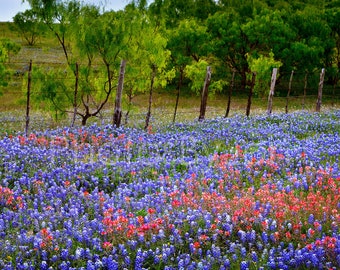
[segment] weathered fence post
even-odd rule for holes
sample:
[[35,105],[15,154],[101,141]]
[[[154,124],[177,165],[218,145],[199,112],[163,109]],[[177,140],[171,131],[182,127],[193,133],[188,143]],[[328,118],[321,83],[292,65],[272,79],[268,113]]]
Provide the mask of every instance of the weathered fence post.
[[256,76],[256,72],[253,72],[252,74],[252,78],[249,92],[247,105],[246,112],[246,116],[249,117],[250,113],[251,104],[252,100],[253,91],[255,84]]
[[307,70],[304,78],[304,92],[303,99],[302,108],[305,109],[305,104],[306,96],[308,81],[308,72]]
[[119,127],[121,123],[122,112],[121,107],[122,92],[123,90],[124,78],[125,72],[126,60],[123,60],[121,61],[120,70],[118,83],[116,97],[115,101],[115,105],[113,121],[113,125],[116,125],[114,126]]
[[207,102],[208,94],[208,89],[210,84],[211,78],[211,68],[209,65],[207,68],[205,81],[204,84],[202,91],[201,103],[200,110],[199,121],[200,121],[204,120],[205,116]]
[[325,70],[324,67],[321,71],[320,76],[320,78],[318,90],[318,94],[316,106],[316,112],[320,112],[322,99],[322,94],[324,79],[325,74]]
[[77,113],[77,97],[78,93],[79,77],[79,65],[80,64],[76,63],[75,68],[75,81],[74,96],[73,105],[74,109],[72,122],[71,126],[74,127],[75,122]]
[[271,82],[270,90],[268,98],[268,101],[267,114],[271,114],[272,112],[272,108],[274,92],[275,88],[277,72],[277,68],[273,68]]
[[226,108],[225,118],[227,118],[229,114],[230,111],[231,97],[234,86],[234,82],[235,76],[236,71],[234,70],[233,72],[231,81],[229,89],[228,97],[227,110]]
[[28,136],[30,120],[30,96],[31,88],[32,64],[32,60],[30,60],[28,74],[27,94],[26,112],[26,118],[25,133],[26,137]]
[[291,91],[292,82],[294,73],[294,70],[292,70],[289,82],[288,91],[286,101],[285,112],[287,115],[288,111],[288,106],[289,98]]

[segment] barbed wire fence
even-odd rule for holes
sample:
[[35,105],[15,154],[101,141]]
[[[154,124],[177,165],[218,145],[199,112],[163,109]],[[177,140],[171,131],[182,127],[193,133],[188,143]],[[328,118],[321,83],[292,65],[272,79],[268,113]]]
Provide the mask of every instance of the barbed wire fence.
[[[36,86],[41,83],[39,76],[35,76],[39,69],[46,73],[57,70],[53,77],[54,81],[65,82],[70,85],[74,84],[75,79],[65,63],[56,62],[52,63],[37,62],[33,63],[11,62],[12,78],[9,86],[4,91],[0,104],[0,122],[2,126],[2,132],[26,131],[30,128],[39,129],[54,128],[58,126],[70,126],[73,117],[70,113],[64,118],[57,120],[51,112],[43,111],[43,103],[34,104],[34,100],[30,99],[30,95],[36,93]],[[280,72],[274,83],[272,106],[270,112],[277,113],[305,110],[312,112],[327,108],[339,109],[340,99],[339,70],[329,74],[324,70],[322,79],[322,70],[313,72],[297,71],[290,73]],[[256,84],[267,85],[268,91],[272,82],[255,81],[255,85],[249,83],[245,86],[241,74],[234,72],[230,72],[225,80],[229,83],[221,93],[209,96],[206,109],[206,118],[212,118],[230,116],[237,114],[246,115],[249,104],[249,98],[251,98],[251,115],[268,112],[269,97],[267,95],[261,96],[257,93],[249,93]],[[171,89],[167,92],[155,93],[152,112],[151,124],[155,126],[159,124],[171,124],[174,116],[176,89]],[[147,95],[141,93],[134,96],[131,108],[127,105],[127,100],[123,105],[123,124],[128,126],[143,127],[144,122],[147,111],[147,102],[143,96]],[[189,89],[184,89],[180,98],[179,107],[176,113],[176,122],[183,122],[197,120],[200,112],[200,104],[201,100],[199,96],[190,96]],[[114,92],[109,101],[98,115],[90,119],[88,124],[106,125],[112,123],[114,96]],[[98,72],[95,80],[105,80],[106,78],[97,71],[101,68],[99,64],[94,70]],[[75,124],[80,125],[81,121],[77,116]]]

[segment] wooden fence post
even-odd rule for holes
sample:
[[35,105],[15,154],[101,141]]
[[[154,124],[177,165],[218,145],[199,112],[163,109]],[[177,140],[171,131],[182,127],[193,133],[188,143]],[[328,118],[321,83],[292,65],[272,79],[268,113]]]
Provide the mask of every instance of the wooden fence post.
[[273,68],[271,82],[270,90],[268,98],[268,102],[267,113],[268,114],[270,115],[272,112],[272,106],[274,93],[276,81],[277,72],[277,68]]
[[211,68],[209,65],[207,68],[205,82],[204,81],[204,86],[202,90],[201,104],[200,109],[199,121],[200,121],[204,120],[205,116],[207,102],[208,94],[208,89],[210,84],[211,78]]
[[248,101],[246,111],[246,116],[249,117],[250,113],[251,104],[252,100],[253,91],[255,84],[256,76],[256,72],[253,72],[252,75],[252,79],[251,83],[248,97]]
[[32,64],[32,60],[30,60],[28,74],[27,94],[26,112],[26,118],[25,133],[26,137],[28,136],[30,120],[30,98],[31,86]]
[[294,73],[294,70],[292,70],[290,78],[289,83],[288,91],[286,101],[285,112],[287,115],[288,111],[288,106],[289,98],[291,91],[292,82]]
[[235,76],[236,71],[234,70],[233,72],[231,81],[229,89],[228,97],[227,110],[226,108],[225,118],[227,118],[229,114],[230,111],[231,97],[234,86],[234,82]]
[[75,68],[75,76],[76,80],[75,81],[74,96],[73,105],[74,109],[72,122],[71,127],[74,127],[75,122],[77,113],[77,97],[78,93],[79,77],[79,65],[77,62]]
[[124,82],[125,68],[126,64],[126,60],[123,59],[121,62],[120,68],[119,79],[117,89],[116,97],[115,101],[115,105],[113,121],[113,125],[117,126],[115,127],[120,127],[122,114],[121,104],[123,87]]
[[320,78],[318,90],[318,96],[316,106],[316,112],[320,112],[322,99],[322,94],[324,79],[325,74],[325,70],[324,67],[321,71],[320,76]]

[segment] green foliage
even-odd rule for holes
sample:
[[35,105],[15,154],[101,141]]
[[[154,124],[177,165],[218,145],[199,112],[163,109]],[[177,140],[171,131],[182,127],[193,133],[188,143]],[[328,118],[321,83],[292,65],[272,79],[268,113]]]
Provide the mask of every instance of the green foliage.
[[205,60],[201,60],[197,62],[195,62],[191,65],[187,65],[185,69],[185,76],[191,80],[191,85],[190,87],[193,92],[197,94],[195,95],[200,95],[202,89],[206,74],[206,70],[209,64]]
[[10,57],[13,55],[17,55],[21,49],[21,46],[14,42],[9,39],[8,39],[4,38],[6,39],[1,39],[0,42],[1,45],[5,51],[4,53],[3,51],[3,58],[0,58],[0,61],[6,62],[10,62]]
[[191,19],[195,19],[201,21],[207,20],[208,16],[214,14],[218,10],[218,6],[215,0],[185,0],[187,1],[180,0],[153,0],[149,7],[150,16],[154,18],[157,21],[164,21],[167,29],[175,29],[181,21]]
[[[144,92],[150,89],[151,78],[152,78],[154,72],[154,87],[165,87],[172,78],[174,77],[175,73],[174,69],[168,69],[171,53],[167,48],[167,39],[162,34],[159,28],[151,23],[147,15],[138,14],[131,22],[133,26],[128,44],[127,50],[126,50],[124,55],[127,60],[126,79],[129,85],[135,92]],[[132,15],[135,11],[129,9],[129,11]]]
[[39,17],[38,16],[35,12],[34,10],[25,10],[27,11],[17,13],[13,18],[15,32],[16,30],[26,41],[29,46],[32,46],[36,44],[38,38],[46,31],[44,26],[40,21]]
[[255,15],[253,19],[241,25],[242,31],[246,34],[248,41],[248,45],[250,48],[249,52],[253,53],[254,52],[262,53],[262,52],[266,53],[272,51],[277,56],[280,52],[289,47],[290,42],[294,39],[295,33],[285,21],[286,12],[282,11],[263,9],[260,13]]
[[213,80],[209,87],[209,93],[210,95],[214,95],[216,92],[220,92],[219,93],[223,91],[225,87],[229,84],[228,82],[222,79],[218,79],[220,80]]
[[224,12],[216,13],[208,18],[207,23],[207,28],[211,38],[211,42],[210,45],[214,56],[223,66],[226,72],[233,70],[236,70],[242,78],[241,85],[243,89],[246,87],[246,75],[249,70],[248,61],[247,63],[246,55],[252,47],[250,46],[248,38],[242,29],[241,24],[241,19],[238,13],[231,9]]
[[[8,39],[1,39],[0,42],[0,89],[1,91],[1,87],[7,86],[10,79],[10,73],[8,69],[5,65],[5,63],[9,62],[10,56],[12,54],[17,54],[20,50],[21,47]],[[0,95],[2,95],[2,93],[0,90]]]
[[[63,69],[45,70],[41,68],[37,67],[33,68],[32,75],[32,83],[34,84],[34,88],[32,88],[31,93],[32,103],[34,107],[47,112],[51,112],[53,118],[57,120],[61,117],[66,116],[66,108],[70,107],[72,103],[72,95],[71,80],[67,80],[67,70]],[[25,92],[27,91],[26,87],[27,83],[25,83],[23,89]]]
[[291,43],[290,48],[283,53],[282,58],[285,62],[285,64],[298,69],[305,69],[311,71],[316,68],[320,68],[325,67],[325,64],[330,61],[333,56],[334,50],[335,40],[330,38],[331,28],[324,19],[324,12],[313,6],[306,6],[303,10],[295,12],[288,17],[290,27],[294,30],[295,36]]
[[[210,64],[205,60],[199,60],[198,62],[194,62],[190,65],[187,65],[184,71],[187,78],[190,79],[190,87],[191,91],[197,95],[200,95],[203,87],[206,75],[208,65]],[[227,82],[223,80],[213,80],[210,85],[209,88],[209,95],[213,95],[217,92],[222,92],[223,88],[227,85]]]
[[88,22],[86,22],[81,19],[80,24],[82,28],[83,32],[81,38],[78,42],[78,44],[82,44],[84,49],[87,54],[97,55],[100,57],[104,64],[114,64],[118,65],[119,61],[118,57],[120,52],[124,50],[128,43],[128,36],[125,32],[126,25],[126,21],[124,18],[124,13],[120,12],[115,12],[110,12],[102,14],[104,15],[96,17],[91,23],[91,27],[88,27]]
[[269,89],[271,78],[271,72],[273,68],[279,68],[283,64],[279,61],[274,60],[274,55],[271,51],[268,56],[260,55],[260,56],[256,58],[248,55],[248,60],[250,68],[252,72],[256,72],[256,80],[257,80],[254,87],[254,94],[263,97],[268,94],[270,89]]

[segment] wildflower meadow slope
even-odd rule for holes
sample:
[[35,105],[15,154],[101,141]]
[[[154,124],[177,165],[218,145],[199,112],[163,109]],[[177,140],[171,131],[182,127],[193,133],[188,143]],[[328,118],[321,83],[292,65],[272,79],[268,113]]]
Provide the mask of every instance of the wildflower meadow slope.
[[246,118],[242,116],[174,125],[146,131],[136,129],[92,126],[74,129],[68,128],[35,132],[28,137],[17,134],[1,137],[0,145],[0,269],[339,269],[340,265],[340,137],[340,110],[321,114],[297,113]]

